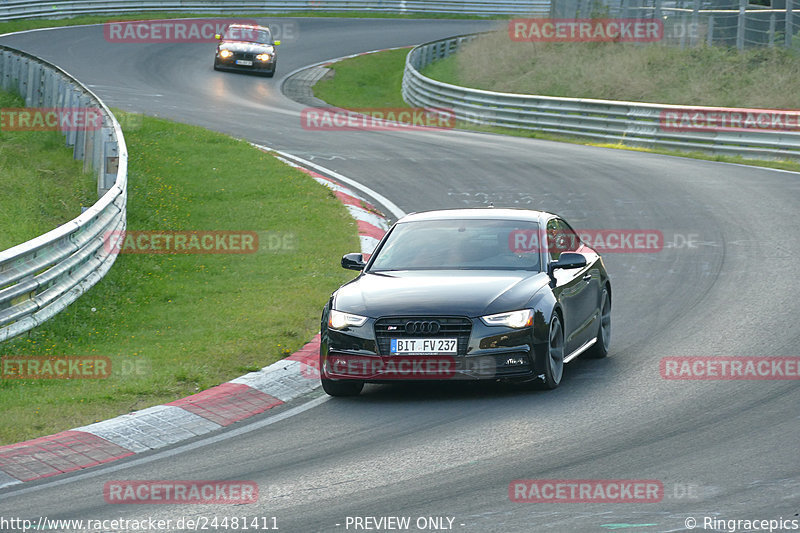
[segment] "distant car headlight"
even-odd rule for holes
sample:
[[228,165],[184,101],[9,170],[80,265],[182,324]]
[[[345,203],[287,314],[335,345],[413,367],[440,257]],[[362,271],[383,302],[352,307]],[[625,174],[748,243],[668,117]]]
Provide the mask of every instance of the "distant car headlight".
[[226,59],[233,56],[233,52],[229,50],[225,49],[221,49],[219,52],[219,56],[224,59]]
[[533,309],[525,309],[511,312],[502,313],[481,317],[481,319],[487,326],[504,326],[518,329],[532,325],[533,321]]
[[261,61],[269,61],[271,57],[270,54],[264,53],[256,55],[256,58]]
[[343,329],[349,326],[362,326],[366,321],[368,317],[365,317],[353,314],[340,312],[341,311],[331,310],[329,314],[328,326],[334,329]]

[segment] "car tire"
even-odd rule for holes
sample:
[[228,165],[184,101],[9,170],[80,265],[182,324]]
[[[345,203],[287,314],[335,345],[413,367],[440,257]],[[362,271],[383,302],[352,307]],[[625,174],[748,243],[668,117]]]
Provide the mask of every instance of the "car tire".
[[589,359],[600,359],[607,356],[611,338],[611,302],[609,293],[607,287],[604,287],[601,297],[600,318],[598,326],[598,332],[596,337],[596,341],[583,355]]
[[274,70],[270,72],[265,72],[263,75],[266,77],[272,78],[274,76],[275,72]]
[[332,380],[321,377],[321,381],[323,389],[328,395],[338,397],[357,396],[362,390],[364,385],[364,381],[350,380]]
[[546,355],[543,367],[544,380],[541,384],[542,388],[551,390],[557,388],[562,380],[564,368],[564,335],[563,328],[560,317],[555,311],[551,318],[550,323]]

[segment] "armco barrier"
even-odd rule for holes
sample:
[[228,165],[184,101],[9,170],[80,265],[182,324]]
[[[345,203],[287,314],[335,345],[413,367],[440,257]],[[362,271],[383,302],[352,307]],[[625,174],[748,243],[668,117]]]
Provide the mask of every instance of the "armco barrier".
[[[661,104],[540,96],[493,92],[452,85],[431,79],[421,74],[420,70],[433,61],[451,55],[463,43],[477,38],[480,34],[472,34],[434,41],[414,47],[407,56],[402,85],[403,97],[410,106],[453,109],[458,119],[479,124],[587,137],[612,143],[690,151],[698,151],[747,157],[800,159],[800,130],[789,131],[742,129],[735,131],[670,131],[662,127],[662,113],[684,111],[688,106],[673,106]],[[710,113],[738,111],[729,109],[690,106]]]
[[61,311],[102,278],[116,260],[116,253],[103,247],[103,236],[108,231],[121,231],[125,229],[127,170],[127,150],[119,123],[105,105],[90,91],[74,78],[56,66],[26,53],[0,45],[0,83],[4,90],[18,91],[24,98],[26,107],[47,108],[96,108],[102,117],[102,125],[98,128],[70,128],[61,122],[67,145],[73,147],[75,159],[82,159],[86,170],[92,169],[96,175],[99,200],[76,218],[41,236],[0,252],[0,342],[18,335],[42,323]]
[[0,3],[0,21],[13,19],[66,17],[91,14],[118,14],[151,11],[197,13],[235,13],[258,12],[281,13],[306,11],[412,13],[444,13],[491,15],[513,14],[547,16],[550,12],[551,0],[338,0],[214,0],[210,1],[188,0],[154,1],[118,0],[59,0],[45,1],[11,0]]

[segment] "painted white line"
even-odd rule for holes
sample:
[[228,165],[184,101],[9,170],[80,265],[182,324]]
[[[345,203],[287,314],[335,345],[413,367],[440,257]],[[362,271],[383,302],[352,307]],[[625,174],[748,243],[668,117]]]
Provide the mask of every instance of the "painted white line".
[[18,480],[2,471],[0,471],[0,489],[2,489],[14,485],[22,483],[22,481]]
[[385,231],[389,230],[388,224],[384,218],[364,209],[363,208],[351,205],[346,205],[346,207],[352,217],[358,221],[366,222]]
[[265,145],[255,144],[254,142],[254,146],[276,153],[286,158],[297,162],[309,168],[312,168],[354,188],[373,198],[390,212],[397,219],[402,218],[406,213],[387,198],[366,186],[354,180],[336,172],[294,155],[283,151],[274,149]]

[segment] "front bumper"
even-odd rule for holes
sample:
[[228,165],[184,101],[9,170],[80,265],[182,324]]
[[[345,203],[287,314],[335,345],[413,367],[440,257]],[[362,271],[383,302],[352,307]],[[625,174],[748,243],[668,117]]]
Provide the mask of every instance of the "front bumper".
[[[518,329],[485,325],[479,318],[456,317],[469,324],[469,331],[462,330],[458,343],[457,354],[393,355],[389,353],[389,337],[404,338],[406,332],[376,333],[376,323],[385,319],[369,319],[363,326],[334,330],[323,326],[320,353],[320,368],[322,378],[341,380],[359,380],[367,382],[383,383],[399,381],[462,380],[506,380],[523,381],[533,379],[538,375],[535,369],[535,355],[538,349],[534,334],[534,326]],[[421,317],[401,317],[393,320],[419,320]],[[456,334],[445,332],[432,337],[449,337]],[[424,319],[443,319],[443,317],[424,317]]]
[[[236,56],[229,58],[223,59],[216,55],[214,64],[217,69],[224,70],[245,72],[274,73],[276,67],[277,59],[274,55],[270,61],[263,61],[253,58],[242,59]],[[243,61],[252,63],[249,65],[240,63]]]

